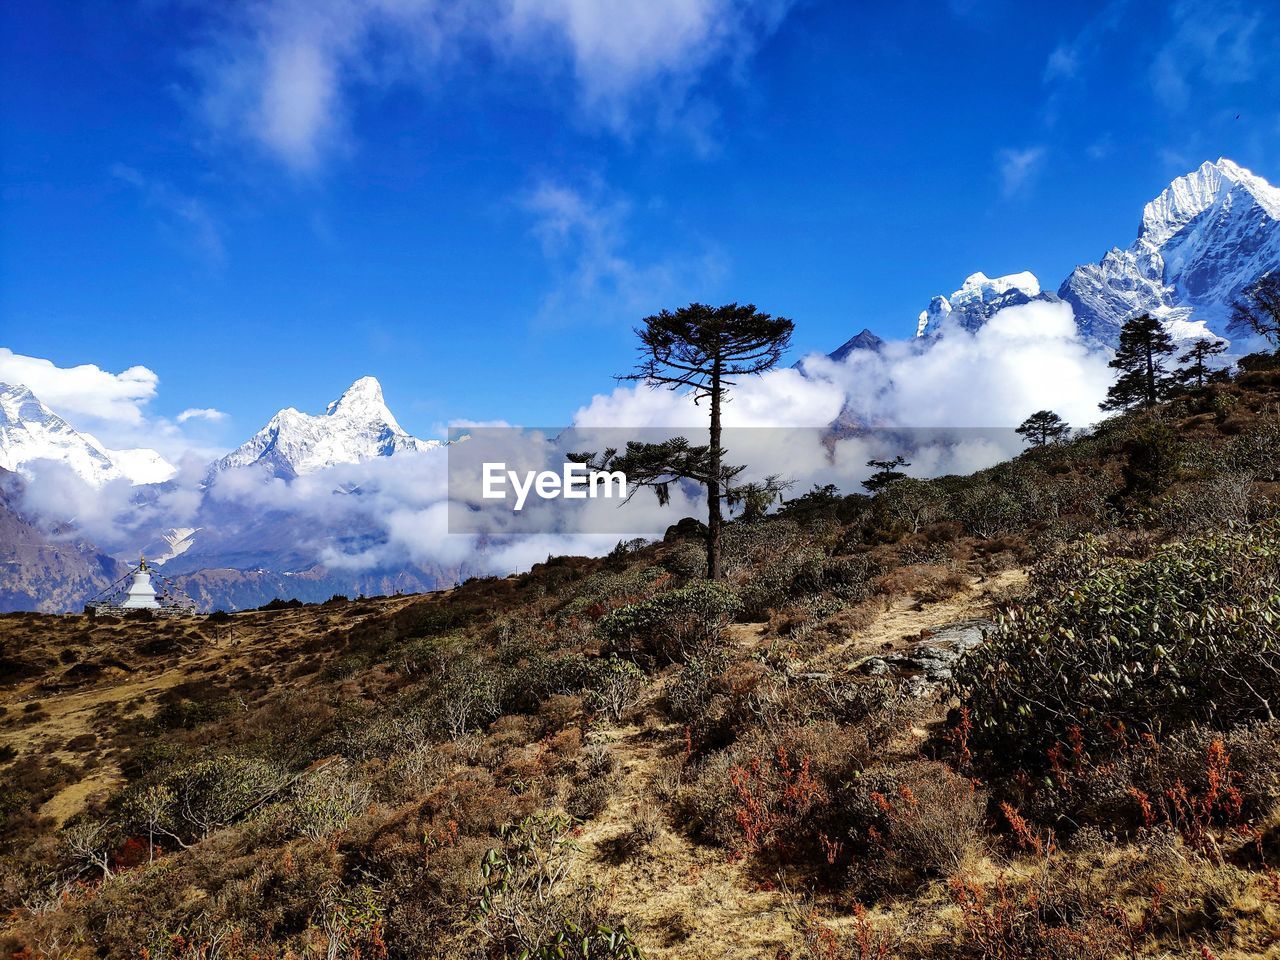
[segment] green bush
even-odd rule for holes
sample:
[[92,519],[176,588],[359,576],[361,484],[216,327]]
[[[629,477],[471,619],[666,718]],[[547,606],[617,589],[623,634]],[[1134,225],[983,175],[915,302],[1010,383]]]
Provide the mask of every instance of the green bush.
[[597,623],[597,632],[608,650],[628,656],[648,656],[664,661],[679,662],[701,648],[718,642],[725,628],[741,610],[742,604],[731,588],[719,582],[706,581],[663,593],[645,601],[624,606],[606,615]]
[[249,814],[284,788],[290,780],[287,773],[276,765],[260,759],[224,753],[173,768],[155,781],[133,789],[123,803],[126,820],[138,833],[156,838],[168,837],[183,843],[197,841]]
[[[663,573],[659,567],[635,564],[622,570],[603,570],[588,577],[574,590],[573,595],[555,615],[557,621],[562,622],[574,617],[586,617],[592,620],[621,604],[653,593],[654,581]],[[702,555],[702,569],[705,569],[705,551]]]
[[189,730],[226,715],[230,711],[231,703],[228,699],[198,700],[183,699],[173,702],[165,703],[157,711],[153,720],[155,726],[162,730],[182,729]]
[[644,676],[640,669],[632,662],[613,655],[595,663],[584,700],[588,709],[604,715],[614,721],[619,720],[624,712],[638,701],[644,682]]
[[1097,757],[1142,732],[1161,737],[1200,722],[1222,730],[1248,720],[1268,718],[1280,698],[1280,558],[1276,525],[1266,524],[1240,534],[1200,538],[1162,548],[1149,558],[1108,557],[1096,541],[1088,541],[1056,558],[1034,578],[1031,598],[1004,614],[986,644],[960,662],[955,675],[956,688],[973,721],[972,743],[1005,763],[1020,761],[1030,769],[1043,768],[1048,750],[1074,736]]
[[793,549],[765,558],[751,573],[741,589],[743,612],[749,618],[764,618],[771,609],[779,608],[800,596],[821,591],[824,581],[824,557],[818,550],[798,545]]

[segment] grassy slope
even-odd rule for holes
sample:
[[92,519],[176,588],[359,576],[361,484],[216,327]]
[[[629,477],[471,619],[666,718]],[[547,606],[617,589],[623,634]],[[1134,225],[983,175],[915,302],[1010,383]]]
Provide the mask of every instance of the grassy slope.
[[[728,628],[709,706],[692,722],[672,707],[690,670],[663,661],[647,663],[646,681],[617,719],[596,710],[581,681],[535,679],[602,653],[591,625],[604,611],[683,583],[693,544],[657,544],[617,561],[561,559],[519,577],[473,582],[449,594],[365,600],[184,622],[95,624],[80,617],[0,616],[0,649],[6,667],[0,740],[5,775],[3,840],[8,946],[42,956],[320,956],[341,939],[345,955],[454,956],[484,943],[466,930],[479,882],[478,863],[501,825],[544,810],[568,809],[580,819],[566,889],[592,889],[586,914],[625,920],[652,957],[985,956],[972,942],[975,922],[1044,912],[1030,889],[1081,930],[1097,922],[1097,952],[1072,941],[1055,956],[1107,956],[1122,948],[1151,956],[1186,955],[1204,945],[1219,957],[1256,956],[1278,949],[1280,886],[1243,853],[1209,859],[1174,835],[1092,840],[1047,854],[990,806],[976,827],[949,833],[952,802],[943,795],[919,849],[941,865],[874,882],[852,841],[831,870],[805,850],[746,849],[734,839],[733,789],[713,774],[731,760],[765,759],[777,743],[803,744],[832,796],[864,774],[949,785],[950,767],[933,759],[947,703],[894,700],[879,717],[859,720],[826,706],[831,697],[864,696],[873,685],[856,668],[870,654],[913,647],[930,630],[981,614],[1016,591],[1025,567],[1060,536],[1055,519],[977,537],[945,513],[918,536],[887,524],[863,503],[846,503],[827,511],[840,518],[771,535],[734,559],[732,577],[743,596],[770,579],[783,559],[807,550],[867,565],[866,588],[835,607],[808,608],[796,577],[778,598]],[[242,818],[107,879],[66,850],[66,829],[80,822],[119,822],[122,796],[196,756],[263,757],[300,780]],[[1263,438],[1273,422],[1277,381],[1258,375],[1167,412],[1181,442],[1215,447]],[[1120,517],[1092,524],[1104,531],[1205,482],[1198,458],[1185,463],[1158,497],[1125,494],[1125,437],[1104,434],[1043,465],[1071,503],[1079,477],[1103,477]],[[450,737],[442,691],[474,687],[480,674],[504,678],[500,715]],[[339,822],[319,828],[305,817],[335,769],[360,791]],[[373,898],[377,924],[335,933],[332,917],[351,917],[356,896]],[[1126,935],[1089,912],[1104,902],[1124,914]],[[1273,838],[1280,827],[1273,810],[1257,829]],[[108,853],[124,866],[127,830]],[[1111,534],[1127,542],[1151,536],[1128,528]],[[1022,956],[1045,955],[1045,944],[1030,939]],[[1272,476],[1257,476],[1254,495],[1267,494]],[[980,910],[962,892],[970,887],[986,898]]]

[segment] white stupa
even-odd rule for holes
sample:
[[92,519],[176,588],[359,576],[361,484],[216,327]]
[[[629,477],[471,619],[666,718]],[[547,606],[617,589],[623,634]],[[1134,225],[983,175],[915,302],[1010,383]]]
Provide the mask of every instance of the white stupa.
[[153,585],[146,561],[142,559],[138,568],[133,574],[133,578],[127,590],[125,599],[120,605],[121,609],[159,609],[160,605],[156,598],[156,591]]

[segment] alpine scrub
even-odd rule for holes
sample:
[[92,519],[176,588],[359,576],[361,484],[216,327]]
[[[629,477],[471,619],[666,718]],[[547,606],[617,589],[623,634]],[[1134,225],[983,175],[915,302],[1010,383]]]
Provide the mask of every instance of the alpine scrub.
[[1040,573],[1030,598],[1008,609],[983,647],[962,662],[954,677],[957,691],[972,720],[974,741],[1011,763],[1044,764],[1049,748],[1081,735],[1088,750],[1099,755],[1145,733],[1160,738],[1197,724],[1223,729],[1256,720],[1272,720],[1280,697],[1280,525],[1271,522],[1243,532],[1218,534],[1167,545],[1143,560],[1108,555],[1098,540],[1086,539]]

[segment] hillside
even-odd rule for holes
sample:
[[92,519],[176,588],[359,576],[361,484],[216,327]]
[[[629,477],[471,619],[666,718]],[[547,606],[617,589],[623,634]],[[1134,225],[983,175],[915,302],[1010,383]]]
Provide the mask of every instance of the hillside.
[[77,608],[126,572],[126,566],[93,546],[62,524],[51,532],[27,515],[22,508],[22,491],[25,481],[16,474],[0,468],[0,609],[19,609],[60,610]]
[[4,948],[23,957],[356,957],[949,958],[1258,957],[1280,950],[1280,723],[1280,568],[1274,503],[1280,472],[1280,373],[1257,369],[969,477],[901,481],[870,497],[814,489],[762,521],[727,526],[724,583],[707,583],[695,525],[682,525],[661,542],[623,544],[606,559],[552,558],[522,576],[470,580],[454,590],[149,623],[21,613],[0,617]]

